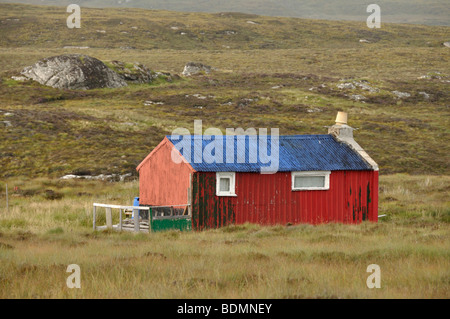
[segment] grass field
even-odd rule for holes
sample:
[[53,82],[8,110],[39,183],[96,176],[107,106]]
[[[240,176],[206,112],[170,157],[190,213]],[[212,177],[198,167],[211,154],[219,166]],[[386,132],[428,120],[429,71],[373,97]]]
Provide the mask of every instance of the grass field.
[[[380,214],[387,215],[376,224],[347,225],[331,224],[316,226],[307,225],[262,227],[248,224],[201,232],[185,232],[171,231],[148,234],[140,234],[92,231],[92,202],[130,203],[138,191],[138,182],[108,183],[88,181],[61,181],[48,179],[10,180],[10,185],[19,185],[19,192],[13,193],[8,214],[3,208],[0,214],[0,298],[333,298],[450,298],[450,279],[449,208],[448,195],[450,178],[442,176],[422,176],[393,175],[382,176],[380,190]],[[81,269],[81,289],[66,288],[67,268],[68,264],[78,264]],[[366,267],[371,264],[378,264],[381,269],[381,289],[368,289]],[[61,195],[60,199],[48,200],[45,193],[32,192],[39,189],[53,190]]]
[[[222,14],[191,13],[130,9],[83,9],[83,27],[78,30],[67,30],[65,8],[0,4],[0,289],[0,298],[374,298],[449,298],[450,227],[449,128],[449,49],[442,45],[450,36],[449,27],[385,24],[378,30],[370,30],[362,23],[266,17],[234,13]],[[255,225],[232,226],[217,230],[183,233],[173,231],[150,234],[134,234],[92,231],[92,202],[130,204],[139,193],[135,167],[164,137],[178,127],[193,129],[193,120],[202,119],[204,127],[280,128],[280,134],[323,134],[334,121],[337,111],[348,111],[350,125],[356,128],[355,138],[380,166],[380,215],[385,215],[377,224],[312,226],[308,225],[262,227]],[[21,82],[10,79],[23,68],[43,58],[64,53],[83,53],[107,61],[141,62],[155,70],[173,73],[173,80],[116,89],[99,89],[87,91],[53,89],[30,81]],[[133,174],[130,181],[118,183],[82,180],[60,180],[61,175],[72,174]],[[217,68],[210,74],[191,77],[176,77],[188,61],[202,62]],[[82,289],[68,289],[66,268],[70,263],[81,266]],[[368,289],[366,267],[371,264],[380,264],[382,289]],[[9,211],[5,209],[5,185],[9,187]],[[339,89],[342,83],[356,83],[355,88]],[[398,98],[393,91],[410,93],[408,98]]]

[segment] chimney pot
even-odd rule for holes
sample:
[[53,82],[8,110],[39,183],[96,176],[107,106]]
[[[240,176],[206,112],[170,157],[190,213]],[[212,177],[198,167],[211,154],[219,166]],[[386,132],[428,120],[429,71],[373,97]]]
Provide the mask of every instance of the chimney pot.
[[347,123],[348,118],[348,114],[345,112],[343,112],[339,111],[336,118],[336,124],[338,125],[342,125],[342,124],[346,125]]

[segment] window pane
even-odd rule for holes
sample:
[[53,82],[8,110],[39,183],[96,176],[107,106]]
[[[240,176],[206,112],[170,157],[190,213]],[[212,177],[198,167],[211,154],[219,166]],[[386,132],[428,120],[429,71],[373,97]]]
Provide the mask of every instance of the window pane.
[[294,187],[297,188],[301,188],[320,187],[325,187],[325,176],[296,176],[294,182]]
[[220,178],[220,192],[230,192],[230,178]]

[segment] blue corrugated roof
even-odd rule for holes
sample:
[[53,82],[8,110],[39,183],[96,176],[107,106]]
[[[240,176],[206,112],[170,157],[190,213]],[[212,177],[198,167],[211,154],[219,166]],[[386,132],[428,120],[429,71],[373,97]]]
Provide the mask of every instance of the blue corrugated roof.
[[[273,171],[324,171],[347,170],[372,170],[371,166],[346,144],[338,142],[330,135],[306,135],[278,136],[278,143],[276,137],[267,136],[267,147],[261,141],[262,135],[256,136],[203,136],[184,135],[180,136],[166,136],[175,146],[196,171],[213,172],[250,172]],[[271,151],[272,140],[274,144],[274,152]],[[279,145],[277,154],[277,145]]]

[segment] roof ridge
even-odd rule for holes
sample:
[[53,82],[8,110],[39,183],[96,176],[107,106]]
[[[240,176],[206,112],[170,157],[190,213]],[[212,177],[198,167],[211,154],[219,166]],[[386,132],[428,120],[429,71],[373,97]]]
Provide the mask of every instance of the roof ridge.
[[[279,138],[284,139],[299,139],[318,138],[331,138],[333,137],[329,134],[312,134],[306,135],[278,135]],[[263,135],[204,135],[206,134],[201,135],[197,135],[187,134],[183,135],[179,134],[174,134],[174,136],[191,136],[191,138],[196,139],[201,139],[205,136],[220,136],[224,137],[233,136],[240,137],[261,136],[265,136]],[[167,138],[171,139],[172,135],[166,135]],[[270,137],[274,135],[266,135]]]

